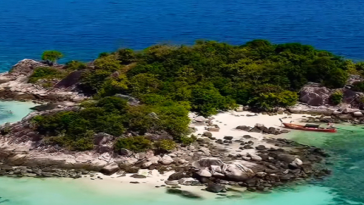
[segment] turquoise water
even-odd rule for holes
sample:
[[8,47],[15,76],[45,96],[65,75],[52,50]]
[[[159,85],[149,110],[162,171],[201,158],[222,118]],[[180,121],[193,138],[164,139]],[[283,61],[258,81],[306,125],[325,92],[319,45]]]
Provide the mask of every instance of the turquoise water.
[[253,39],[268,39],[275,43],[290,42],[298,42],[313,45],[319,49],[328,50],[347,57],[357,59],[363,59],[364,53],[364,14],[363,10],[364,0],[231,0],[225,1],[215,0],[72,0],[0,0],[0,71],[9,70],[12,65],[23,58],[32,58],[39,59],[43,50],[56,49],[65,53],[65,59],[92,60],[101,52],[114,50],[121,47],[128,47],[136,49],[142,49],[156,43],[192,44],[196,39],[208,39],[240,44]]
[[[67,179],[44,179],[24,178],[20,179],[4,178],[0,178],[0,204],[11,205],[90,205],[97,205],[102,204],[111,205],[122,204],[145,205],[169,204],[180,205],[190,203],[216,205],[248,205],[252,204],[259,205],[289,205],[293,204],[298,205],[333,205],[356,204],[364,204],[364,177],[362,177],[362,171],[364,168],[364,129],[360,126],[356,127],[344,126],[339,128],[338,134],[328,134],[305,132],[291,132],[287,137],[302,143],[318,146],[328,150],[332,157],[332,163],[333,175],[321,181],[316,181],[309,184],[278,190],[268,194],[247,193],[239,196],[241,198],[227,199],[216,199],[215,195],[203,196],[204,200],[194,200],[182,198],[174,195],[165,194],[165,190],[161,188],[147,187],[144,185],[122,184],[114,181],[112,183],[106,180],[92,181],[88,179],[75,180]],[[12,108],[14,113],[15,111],[19,112],[16,116],[21,119],[20,110],[24,115],[29,112],[30,104],[14,102],[0,102],[0,108],[7,109]],[[1,123],[9,121],[17,120],[15,116],[10,116],[1,119]]]
[[3,124],[8,122],[11,123],[16,122],[20,120],[24,117],[30,112],[31,112],[30,108],[36,106],[37,104],[30,102],[25,102],[9,101],[5,101],[1,102],[0,100],[0,124]]

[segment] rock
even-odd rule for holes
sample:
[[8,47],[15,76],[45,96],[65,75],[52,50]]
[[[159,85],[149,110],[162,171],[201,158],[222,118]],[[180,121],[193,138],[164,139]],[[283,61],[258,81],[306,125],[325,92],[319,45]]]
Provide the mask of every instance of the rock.
[[331,90],[325,87],[321,87],[319,84],[311,83],[310,83],[301,88],[300,93],[299,92],[300,98],[298,99],[302,102],[307,104],[311,106],[318,106],[325,105],[329,103],[329,99],[331,91]]
[[234,181],[243,181],[248,179],[254,176],[255,174],[251,169],[243,165],[238,163],[233,163],[235,164],[229,164],[224,166],[222,170],[226,177]]
[[251,157],[252,160],[257,161],[262,161],[262,157],[259,156],[255,154],[251,153],[249,153],[248,156]]
[[363,113],[359,111],[355,112],[353,114],[354,117],[363,117]]
[[174,162],[174,161],[169,155],[165,155],[158,161],[161,163],[165,165],[168,165]]
[[261,133],[263,131],[261,129],[257,127],[254,127],[248,131],[251,132]]
[[112,141],[114,137],[106,133],[98,133],[94,135],[94,144],[96,145],[100,145],[108,143]]
[[212,133],[210,132],[204,132],[202,136],[210,138],[212,137]]
[[146,168],[150,167],[153,163],[149,161],[146,162],[145,161],[142,165],[142,168]]
[[251,128],[249,126],[241,125],[242,126],[237,126],[236,129],[245,131],[249,131]]
[[119,166],[115,163],[114,163],[107,165],[108,166],[102,168],[101,170],[101,174],[102,173],[106,175],[111,175],[119,171],[120,170]]
[[181,185],[192,185],[193,183],[197,183],[198,181],[196,179],[192,178],[180,178],[182,179],[178,180],[178,183]]
[[215,193],[224,192],[226,191],[226,187],[225,186],[220,184],[214,183],[210,182],[212,183],[208,183],[206,190],[207,191]]
[[268,174],[264,172],[257,172],[256,174],[257,176],[262,178],[266,176]]
[[212,158],[203,158],[199,160],[192,163],[192,166],[198,169],[209,167],[212,165],[222,166],[224,164],[221,159],[217,158],[214,158],[210,157]]
[[178,185],[179,184],[177,180],[172,180],[174,181],[168,180],[164,182],[166,185],[175,186],[173,185]]
[[141,179],[142,178],[146,178],[146,176],[137,174],[134,174],[129,177]]
[[195,173],[202,177],[206,177],[207,178],[212,177],[212,175],[210,171],[206,168],[202,169],[201,169],[197,172]]
[[298,167],[302,165],[304,163],[298,158],[296,158],[289,164],[295,167]]
[[278,154],[277,157],[277,159],[287,163],[292,163],[296,158],[295,156],[288,154]]
[[205,122],[206,120],[203,116],[199,116],[193,119],[197,122]]
[[259,146],[255,147],[256,150],[261,150],[259,151],[263,150],[266,150],[267,148],[263,145],[257,145]]
[[209,156],[210,154],[210,150],[208,148],[204,147],[200,147],[199,151],[202,151],[204,154],[205,155]]
[[168,178],[169,181],[178,180],[179,180],[186,177],[187,176],[186,173],[182,172],[178,172],[171,174]]
[[232,140],[233,138],[233,136],[224,136],[224,138],[222,139],[228,140]]
[[38,67],[42,67],[46,66],[46,65],[40,62],[32,60],[33,59],[23,59],[13,66],[9,72],[10,74],[15,75],[25,75],[27,76],[32,74],[34,69]]

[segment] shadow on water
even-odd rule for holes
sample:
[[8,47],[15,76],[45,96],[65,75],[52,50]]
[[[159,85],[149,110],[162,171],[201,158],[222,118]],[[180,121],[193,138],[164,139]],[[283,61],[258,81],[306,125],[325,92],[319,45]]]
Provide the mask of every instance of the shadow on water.
[[346,126],[342,125],[338,127],[338,132],[334,134],[322,133],[294,132],[288,136],[291,139],[304,144],[316,146],[325,149],[331,156],[328,161],[331,162],[327,165],[332,169],[333,174],[324,180],[314,183],[320,186],[329,187],[334,193],[335,191],[334,198],[335,204],[364,204],[364,179],[362,170],[364,169],[364,131],[363,126]]

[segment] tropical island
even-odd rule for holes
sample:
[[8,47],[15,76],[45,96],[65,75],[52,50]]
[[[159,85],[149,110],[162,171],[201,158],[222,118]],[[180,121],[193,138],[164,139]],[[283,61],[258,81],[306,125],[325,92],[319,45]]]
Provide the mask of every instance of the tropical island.
[[[26,59],[19,62],[9,72],[0,75],[0,98],[7,100],[32,100],[43,104],[34,108],[36,110],[19,122],[2,126],[0,140],[0,175],[38,177],[68,177],[77,178],[98,172],[108,175],[124,176],[130,173],[132,178],[139,179],[145,178],[141,170],[156,170],[161,173],[174,171],[164,182],[175,192],[179,185],[206,186],[206,190],[217,193],[226,191],[225,185],[244,187],[251,191],[266,191],[299,179],[320,178],[329,174],[329,170],[318,165],[324,164],[328,156],[323,150],[275,137],[288,131],[277,126],[279,118],[312,122],[343,122],[362,123],[364,119],[362,110],[364,103],[364,82],[361,77],[364,73],[364,63],[351,61],[326,51],[317,50],[311,46],[295,43],[273,44],[265,40],[255,40],[239,46],[211,41],[198,41],[192,46],[155,45],[140,51],[122,49],[109,53],[101,53],[98,58],[91,62],[70,61],[63,65],[56,62],[64,56],[60,51],[45,51],[41,61]],[[224,135],[233,131],[238,136]]]

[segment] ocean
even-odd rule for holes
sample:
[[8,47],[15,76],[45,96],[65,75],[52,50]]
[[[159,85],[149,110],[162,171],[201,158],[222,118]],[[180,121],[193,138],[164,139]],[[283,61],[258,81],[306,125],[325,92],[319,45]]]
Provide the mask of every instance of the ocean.
[[[53,49],[61,51],[66,55],[62,61],[75,60],[89,61],[97,57],[99,53],[127,47],[140,50],[156,43],[191,44],[198,39],[216,40],[238,45],[254,39],[267,39],[274,43],[297,42],[312,45],[319,49],[331,51],[346,58],[357,60],[364,60],[364,0],[334,0],[330,1],[318,0],[229,0],[225,1],[213,0],[156,0],[152,1],[138,0],[129,1],[123,0],[64,0],[60,1],[50,0],[0,0],[0,72],[8,71],[17,61],[26,58],[39,59],[43,51]],[[323,148],[331,153],[333,174],[324,180],[294,187],[277,190],[269,194],[243,194],[239,199],[207,199],[195,201],[164,193],[163,189],[154,189],[143,190],[142,187],[116,186],[110,187],[106,184],[62,179],[22,179],[0,178],[0,204],[9,205],[49,205],[66,204],[70,205],[123,204],[139,205],[150,204],[183,204],[190,203],[216,205],[220,204],[233,205],[237,204],[276,205],[329,205],[364,204],[364,178],[361,173],[364,168],[364,131],[361,126],[355,127],[343,126],[338,134],[291,132],[287,137],[299,142]],[[15,122],[26,115],[33,103],[0,102],[0,123]]]
[[61,51],[65,54],[64,62],[72,59],[86,61],[96,58],[99,53],[126,47],[136,49],[142,49],[157,43],[186,44],[191,44],[198,39],[216,40],[233,44],[242,44],[253,39],[266,39],[275,43],[296,42],[313,45],[319,49],[328,50],[342,56],[357,60],[364,60],[364,0],[226,0],[156,0],[152,1],[144,0],[64,0],[60,1],[52,0],[0,0],[0,71],[6,71],[19,60],[29,58],[39,59],[43,51],[53,49]]

